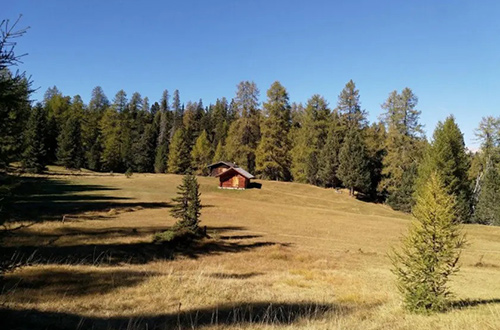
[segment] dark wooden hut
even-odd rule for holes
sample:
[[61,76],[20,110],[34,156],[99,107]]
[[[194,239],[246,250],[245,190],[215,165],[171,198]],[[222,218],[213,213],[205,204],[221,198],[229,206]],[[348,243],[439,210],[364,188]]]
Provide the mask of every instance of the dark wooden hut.
[[254,176],[241,168],[237,167],[232,167],[218,174],[217,176],[219,179],[219,188],[226,189],[245,189],[250,185],[250,180],[254,178]]
[[234,167],[238,167],[234,163],[225,161],[220,161],[215,163],[214,163],[207,166],[209,170],[210,176],[216,177],[221,173],[228,170],[228,169]]

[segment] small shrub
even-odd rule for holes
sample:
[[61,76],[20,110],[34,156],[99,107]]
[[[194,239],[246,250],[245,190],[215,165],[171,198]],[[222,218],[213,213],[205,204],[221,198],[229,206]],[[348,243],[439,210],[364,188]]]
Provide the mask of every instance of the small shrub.
[[127,178],[131,178],[133,174],[133,172],[131,168],[128,168],[126,172],[125,171],[125,175]]

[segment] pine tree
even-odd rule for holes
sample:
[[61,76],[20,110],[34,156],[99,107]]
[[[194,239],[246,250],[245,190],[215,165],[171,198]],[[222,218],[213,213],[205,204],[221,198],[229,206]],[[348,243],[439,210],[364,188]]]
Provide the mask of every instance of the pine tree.
[[192,167],[194,174],[199,175],[209,175],[207,166],[209,165],[212,160],[213,156],[212,147],[210,141],[208,140],[206,131],[203,131],[196,141],[191,153],[192,163]]
[[226,156],[224,146],[222,141],[219,141],[219,142],[215,151],[214,156],[212,160],[213,163],[226,160],[227,157]]
[[417,184],[417,190],[423,186],[432,172],[437,171],[443,181],[448,193],[454,195],[456,199],[457,214],[461,222],[466,222],[470,221],[471,211],[471,183],[468,179],[469,161],[466,151],[462,133],[455,122],[454,117],[451,116],[446,119],[444,123],[439,122],[434,132],[432,145],[428,148],[425,158],[419,169]]
[[183,118],[183,108],[181,107],[180,94],[178,90],[175,90],[173,96],[172,105],[173,117],[172,122],[172,126],[170,132],[170,140],[172,140],[175,133],[181,126],[182,128]]
[[474,218],[474,222],[483,224],[500,226],[500,174],[498,169],[490,162],[480,182],[480,190],[477,203],[475,206]]
[[145,173],[149,173],[154,171],[155,149],[155,138],[154,131],[151,124],[147,124],[145,129],[139,140],[135,158],[136,162],[135,166],[138,172]]
[[87,111],[84,115],[84,119],[82,122],[82,141],[85,151],[86,167],[95,171],[101,170],[102,166],[101,162],[102,156],[102,138],[99,124],[106,110],[110,104],[108,99],[101,87],[99,85],[93,89],[91,99],[89,103]]
[[168,155],[170,138],[169,133],[172,125],[171,120],[171,114],[169,104],[169,95],[167,89],[163,93],[160,108],[160,116],[158,137],[156,146],[155,165],[155,173],[165,173]]
[[294,145],[291,151],[292,161],[291,171],[294,179],[294,181],[318,185],[320,182],[318,171],[318,159],[322,150],[323,150],[327,139],[329,127],[330,113],[326,100],[321,96],[316,94],[309,99],[304,112],[300,114],[301,119],[299,125],[301,126],[293,133],[294,141]]
[[365,192],[369,189],[370,183],[370,174],[368,166],[368,158],[366,154],[366,149],[365,144],[361,136],[361,132],[354,127],[348,131],[348,133],[340,151],[339,158],[338,176],[345,186],[349,189],[351,197],[354,195],[354,189]]
[[369,165],[371,181],[370,186],[370,193],[372,200],[378,200],[383,197],[382,194],[379,194],[378,188],[383,176],[382,174],[383,166],[383,160],[386,154],[386,148],[385,144],[386,140],[386,131],[383,123],[379,122],[380,123],[373,123],[372,125],[365,129],[365,139],[369,161]]
[[34,173],[41,173],[46,169],[47,161],[47,149],[45,143],[46,139],[47,117],[46,113],[41,104],[37,104],[31,111],[30,115],[24,135],[26,139],[25,144],[26,147],[23,156],[22,162],[24,170]]
[[276,80],[267,92],[268,100],[264,105],[264,115],[261,126],[261,139],[256,151],[256,171],[262,178],[272,180],[287,181],[291,179],[290,169],[291,165],[291,159],[290,155],[291,143],[288,135],[290,130],[291,118],[291,112],[287,90]]
[[60,135],[58,139],[58,145],[57,156],[59,164],[69,169],[80,169],[83,164],[83,148],[81,134],[81,124],[77,114],[75,113],[69,117],[63,127]]
[[412,225],[408,235],[403,241],[403,245],[400,251],[395,251],[392,256],[394,274],[397,276],[399,290],[403,297],[406,308],[410,311],[420,313],[425,313],[443,311],[448,307],[451,294],[448,284],[449,277],[459,270],[458,263],[461,249],[465,246],[465,239],[461,232],[455,211],[456,204],[454,196],[448,194],[443,181],[436,172],[432,172],[424,186],[417,194],[417,201],[413,211],[416,221]]
[[190,151],[188,143],[185,129],[181,127],[176,131],[170,144],[170,148],[168,158],[167,168],[169,173],[178,174],[182,174],[186,173],[189,169],[190,165]]
[[214,121],[213,128],[213,143],[216,148],[220,141],[225,141],[228,133],[229,125],[229,119],[227,99],[223,98],[221,99],[217,99],[216,103],[213,108],[212,120]]
[[200,199],[201,194],[199,191],[199,185],[195,176],[191,174],[186,174],[183,178],[182,184],[177,187],[178,191],[177,192],[178,197],[173,199],[174,204],[171,210],[172,215],[177,221],[174,229],[186,229],[193,233],[199,233],[199,225],[202,205]]
[[336,111],[332,116],[329,130],[325,144],[320,153],[318,176],[320,184],[325,187],[340,187],[341,181],[338,176],[338,170],[340,162],[340,152],[344,138],[344,130],[340,122],[340,119]]

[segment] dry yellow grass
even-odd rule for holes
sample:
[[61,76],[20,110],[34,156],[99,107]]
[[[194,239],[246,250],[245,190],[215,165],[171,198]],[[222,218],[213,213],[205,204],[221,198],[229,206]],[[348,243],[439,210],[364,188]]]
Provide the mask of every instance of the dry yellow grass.
[[129,180],[123,175],[96,174],[85,172],[69,175],[56,167],[45,183],[47,188],[26,197],[17,206],[22,216],[24,206],[33,208],[22,219],[28,222],[30,215],[46,211],[50,216],[42,222],[14,231],[3,244],[7,252],[19,250],[26,255],[34,253],[32,266],[23,267],[6,275],[0,300],[0,317],[8,317],[21,328],[65,328],[126,329],[182,328],[275,329],[500,329],[500,228],[471,225],[465,226],[470,244],[463,254],[461,271],[452,283],[457,301],[470,300],[468,306],[432,316],[411,315],[402,310],[386,254],[408,227],[410,217],[384,206],[361,202],[334,191],[302,184],[261,181],[262,188],[243,191],[218,190],[215,178],[200,178],[203,205],[202,224],[207,226],[212,239],[188,251],[172,253],[150,244],[152,234],[173,224],[167,205],[174,195],[182,177],[173,175],[134,174]]

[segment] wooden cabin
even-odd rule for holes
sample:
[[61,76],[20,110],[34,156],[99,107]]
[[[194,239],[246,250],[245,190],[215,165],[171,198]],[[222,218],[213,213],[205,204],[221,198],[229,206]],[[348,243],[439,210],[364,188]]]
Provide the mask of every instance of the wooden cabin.
[[210,176],[217,177],[219,174],[224,172],[233,167],[237,167],[237,165],[231,162],[224,161],[220,161],[215,163],[214,163],[207,166],[209,170]]
[[219,188],[224,189],[246,189],[250,183],[250,179],[254,179],[254,176],[241,168],[237,167],[232,167],[218,174],[217,176],[219,179]]

